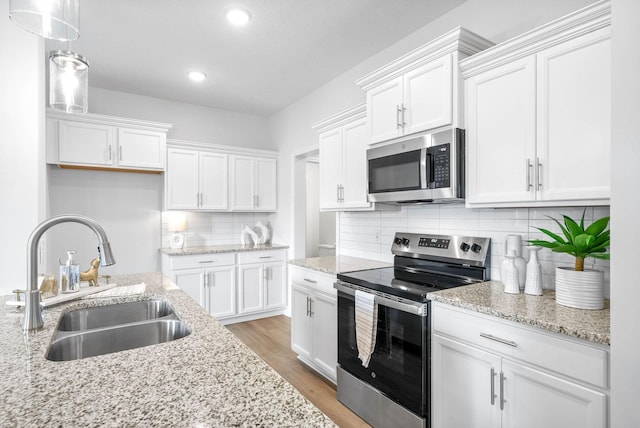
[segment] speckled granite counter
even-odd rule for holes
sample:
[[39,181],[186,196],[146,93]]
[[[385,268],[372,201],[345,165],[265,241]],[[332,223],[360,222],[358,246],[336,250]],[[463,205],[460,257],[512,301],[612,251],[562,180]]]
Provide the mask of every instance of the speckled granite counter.
[[504,285],[497,280],[488,282],[429,293],[427,297],[432,300],[528,325],[607,345],[610,345],[610,314],[609,303],[607,299],[604,310],[583,310],[566,307],[556,304],[554,291],[545,290],[543,296],[532,296],[521,293],[516,295],[504,293]]
[[290,264],[317,271],[332,274],[344,273],[368,269],[372,269],[392,266],[392,263],[378,261],[347,256],[326,256],[320,257],[290,260]]
[[161,248],[160,252],[167,255],[173,256],[190,255],[207,254],[222,253],[235,252],[258,251],[288,249],[289,245],[274,244],[251,246],[244,246],[240,244],[231,244],[227,245],[222,245],[198,247],[190,247],[179,250],[173,250],[169,248]]
[[[4,304],[11,296],[0,297],[0,392],[0,425],[13,427],[94,426],[107,427],[128,426],[188,427],[293,426],[334,426],[331,420],[308,401],[229,331],[212,319],[200,306],[160,273],[113,276],[112,281],[122,286],[144,282],[148,285],[144,295],[105,299],[87,299],[54,306],[44,311],[44,329],[24,336],[22,329],[23,313]],[[192,333],[184,338],[162,344],[68,362],[53,362],[45,359],[45,354],[60,315],[71,309],[126,301],[145,300],[151,297],[166,298],[174,307],[177,314],[192,328]]]

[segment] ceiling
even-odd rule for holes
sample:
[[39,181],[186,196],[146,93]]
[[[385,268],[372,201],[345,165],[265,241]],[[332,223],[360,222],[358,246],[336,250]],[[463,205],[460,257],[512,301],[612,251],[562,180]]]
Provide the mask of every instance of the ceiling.
[[[89,82],[91,86],[264,116],[268,116],[284,108],[310,92],[465,1],[461,0],[132,0],[81,0],[80,5],[80,39],[67,43],[47,41],[47,50],[67,48],[86,57],[90,65]],[[246,27],[235,27],[225,20],[225,11],[232,6],[239,6],[251,11],[252,20]],[[202,70],[209,76],[204,82],[194,83],[186,78],[186,71]]]

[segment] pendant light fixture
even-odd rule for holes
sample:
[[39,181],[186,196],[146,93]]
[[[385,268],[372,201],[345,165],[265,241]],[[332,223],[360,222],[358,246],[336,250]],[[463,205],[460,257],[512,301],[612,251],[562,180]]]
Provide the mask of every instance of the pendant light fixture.
[[78,0],[10,0],[10,8],[9,17],[18,26],[28,31],[39,35],[45,38],[63,41],[76,40],[79,36],[79,4]]
[[89,66],[86,58],[71,51],[56,50],[50,52],[49,61],[49,103],[51,107],[60,110],[71,113],[86,113],[88,108],[88,70]]

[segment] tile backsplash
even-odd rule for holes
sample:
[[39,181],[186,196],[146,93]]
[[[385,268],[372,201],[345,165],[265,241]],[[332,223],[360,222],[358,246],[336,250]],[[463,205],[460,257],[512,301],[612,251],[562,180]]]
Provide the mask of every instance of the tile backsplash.
[[[527,261],[529,256],[525,241],[529,239],[548,239],[535,228],[540,227],[561,233],[557,224],[546,216],[562,220],[562,215],[567,215],[577,220],[582,216],[583,207],[541,208],[492,208],[472,209],[456,203],[455,205],[423,205],[403,206],[400,211],[342,212],[338,214],[337,240],[338,254],[392,262],[393,256],[390,251],[391,242],[396,231],[439,234],[452,234],[485,237],[491,238],[491,278],[499,279],[500,264],[504,258],[504,241],[508,234],[522,235],[523,247],[522,255]],[[566,254],[554,253],[546,248],[538,252],[543,274],[543,288],[554,289],[555,266],[573,266],[575,258]],[[609,261],[586,258],[585,269],[596,269],[605,271],[605,295],[609,297]],[[586,207],[585,223],[590,224],[593,220],[609,215],[609,206]]]
[[[268,226],[270,222],[270,214],[264,213],[220,213],[198,212],[183,212],[186,216],[186,229],[183,233],[185,247],[194,247],[220,245],[236,244],[240,243],[240,237],[242,228],[246,225],[252,227],[259,221]],[[173,232],[168,230],[168,217],[171,213],[162,212],[162,247],[169,247],[169,238]]]

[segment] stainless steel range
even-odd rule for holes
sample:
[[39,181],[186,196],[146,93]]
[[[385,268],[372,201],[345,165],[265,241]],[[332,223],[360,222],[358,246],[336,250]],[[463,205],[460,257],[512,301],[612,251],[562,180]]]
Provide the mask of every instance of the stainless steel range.
[[[338,354],[337,399],[375,427],[428,427],[430,418],[430,306],[426,295],[430,292],[488,280],[490,253],[490,238],[403,233],[396,233],[390,250],[395,255],[393,267],[338,274],[334,287],[338,290]],[[373,302],[375,309],[371,316],[375,327],[373,351],[367,364],[360,360],[356,330],[362,337],[362,315],[356,320],[356,303],[358,299]]]

